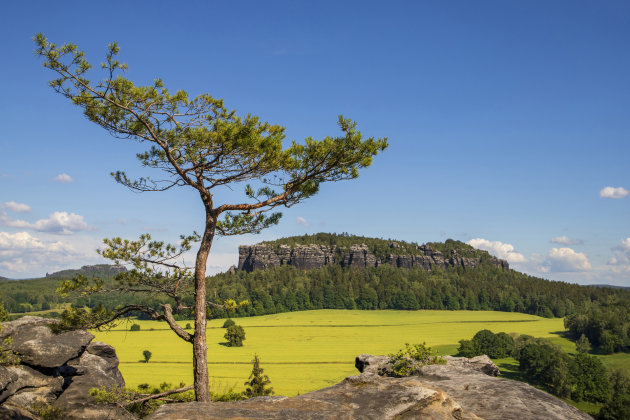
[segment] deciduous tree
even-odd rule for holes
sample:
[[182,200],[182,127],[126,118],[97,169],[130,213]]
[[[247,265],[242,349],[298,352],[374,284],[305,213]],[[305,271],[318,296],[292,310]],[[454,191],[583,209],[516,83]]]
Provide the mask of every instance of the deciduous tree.
[[[49,84],[54,90],[82,109],[85,116],[117,138],[148,144],[147,150],[137,155],[141,165],[161,172],[158,178],[147,176],[132,180],[123,170],[111,173],[116,181],[134,191],[165,191],[175,187],[188,187],[196,193],[204,210],[201,233],[182,237],[178,245],[165,244],[144,234],[136,242],[119,238],[107,239],[102,255],[115,261],[129,264],[133,269],[121,276],[118,291],[146,294],[162,293],[174,300],[175,307],[165,303],[161,312],[140,304],[120,307],[113,313],[102,310],[81,314],[91,317],[93,326],[102,325],[126,314],[141,311],[156,319],[164,319],[179,337],[192,344],[195,393],[197,401],[209,401],[206,332],[206,265],[215,235],[235,235],[258,232],[277,223],[281,216],[275,209],[294,205],[316,194],[322,183],[357,178],[359,170],[370,165],[374,156],[387,147],[387,139],[363,138],[353,121],[339,116],[340,136],[316,140],[308,137],[303,143],[293,142],[283,149],[284,128],[248,114],[242,117],[224,106],[223,100],[204,94],[191,98],[183,89],[172,94],[159,78],[150,86],[137,85],[121,75],[128,67],[118,60],[119,46],[111,44],[101,67],[105,76],[98,82],[87,79],[92,67],[75,44],[57,45],[48,41],[43,34],[35,36],[36,54],[43,58],[44,66],[58,75]],[[173,314],[186,308],[181,297],[188,290],[194,294],[194,330],[191,335],[174,321]],[[86,293],[103,292],[103,282],[92,285],[84,279],[64,286],[63,291],[82,290]],[[244,197],[236,202],[221,202],[217,189],[243,187]],[[196,244],[196,258],[194,268],[181,264],[181,256]]]

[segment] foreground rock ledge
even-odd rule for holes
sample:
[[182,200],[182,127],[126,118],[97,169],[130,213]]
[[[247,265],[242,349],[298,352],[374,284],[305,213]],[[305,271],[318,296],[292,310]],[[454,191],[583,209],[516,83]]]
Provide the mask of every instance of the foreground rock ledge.
[[389,377],[392,369],[387,356],[360,355],[355,362],[362,375],[348,377],[337,385],[295,397],[261,397],[239,402],[215,403],[187,403],[162,406],[146,419],[155,420],[269,419],[287,420],[300,419],[318,420],[339,419],[423,419],[436,420],[449,419],[525,420],[534,419],[557,420],[593,420],[587,414],[556,398],[525,383],[495,377],[500,371],[486,355],[470,359],[449,357],[447,365],[434,365],[421,367],[415,376],[404,378]]
[[284,420],[307,419],[395,419],[476,420],[481,418],[465,411],[443,391],[424,386],[417,378],[386,378],[371,374],[346,377],[340,384],[292,398],[282,397],[260,397],[238,402],[216,403],[192,403],[174,404],[162,406],[148,418],[152,420],[175,419],[203,420],[212,419],[280,419]]
[[105,343],[91,341],[95,337],[83,329],[54,335],[48,326],[55,321],[38,317],[27,316],[14,321],[2,323],[0,334],[0,340],[11,336],[13,341],[11,349],[20,355],[21,363],[16,366],[0,366],[0,419],[26,420],[39,419],[31,411],[39,404],[53,406],[63,411],[63,418],[68,420],[91,419],[134,420],[133,416],[125,410],[113,404],[97,404],[89,394],[90,388],[104,386],[124,387],[124,380],[118,368],[119,361],[113,348]]

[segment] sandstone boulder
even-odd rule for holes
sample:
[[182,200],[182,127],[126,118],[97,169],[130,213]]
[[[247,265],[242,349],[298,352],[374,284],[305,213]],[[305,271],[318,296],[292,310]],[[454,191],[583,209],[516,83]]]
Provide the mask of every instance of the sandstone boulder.
[[0,419],[38,418],[34,414],[30,413],[36,405],[51,405],[63,411],[65,419],[116,419],[131,420],[136,418],[125,410],[114,405],[99,405],[89,394],[90,388],[124,386],[124,380],[118,368],[119,361],[112,346],[99,342],[91,342],[93,335],[82,330],[53,334],[49,327],[53,320],[36,317],[25,317],[14,321],[3,323],[0,338],[12,337],[12,350],[20,353],[21,365],[0,368]]
[[0,339],[11,337],[13,341],[11,347],[12,351],[18,354],[22,363],[32,366],[47,368],[53,368],[63,365],[69,360],[75,358],[85,350],[85,346],[95,337],[86,331],[82,330],[71,331],[58,334],[53,334],[49,327],[53,320],[37,317],[26,316],[17,320],[3,323],[0,333]]

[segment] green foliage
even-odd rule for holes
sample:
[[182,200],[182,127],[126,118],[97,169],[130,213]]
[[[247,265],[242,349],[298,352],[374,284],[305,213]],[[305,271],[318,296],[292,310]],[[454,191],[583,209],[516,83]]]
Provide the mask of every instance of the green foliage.
[[192,329],[192,327],[190,323],[187,323],[185,327],[185,329]]
[[32,409],[35,414],[42,420],[64,420],[68,418],[67,413],[63,410],[59,408],[49,404],[38,402],[33,405]]
[[610,398],[611,386],[607,372],[599,358],[583,353],[579,353],[572,357],[547,340],[528,336],[519,336],[516,341],[515,354],[519,362],[519,370],[523,371],[528,381],[534,384],[541,385],[552,394],[562,397],[570,398],[575,401],[604,402]]
[[583,335],[596,350],[605,354],[610,354],[614,352],[621,351],[630,346],[630,303],[624,299],[620,299],[622,296],[612,296],[601,305],[588,307],[585,311],[578,313],[571,314],[565,318],[565,327],[568,331],[570,337],[578,341]]
[[613,370],[610,375],[610,386],[612,390],[612,393],[609,399],[604,405],[596,417],[597,420],[621,420],[630,419],[630,376],[625,372],[621,370]]
[[495,334],[488,329],[477,331],[472,340],[459,340],[460,346],[458,349],[459,354],[466,357],[473,357],[485,354],[494,359],[504,358],[512,355],[514,350],[514,339],[506,333],[502,332]]
[[458,354],[460,356],[471,358],[477,356],[484,354],[484,353],[476,341],[463,339],[459,341]]
[[570,369],[571,361],[570,357],[563,352],[558,348],[545,340],[539,340],[538,343],[531,343],[527,344],[520,349],[519,359],[519,369],[524,372],[529,382],[543,386],[552,394],[562,397],[570,397],[571,393],[573,380]]
[[588,353],[591,349],[591,345],[587,337],[583,334],[582,334],[578,340],[576,342],[576,351],[579,353]]
[[252,362],[252,371],[249,377],[249,380],[244,383],[246,386],[246,390],[242,393],[246,398],[250,398],[259,396],[272,395],[273,393],[273,388],[268,386],[271,382],[268,376],[264,374],[264,370],[260,366],[260,361],[258,356],[256,353]]
[[394,375],[397,377],[404,377],[412,375],[423,365],[440,364],[445,364],[447,359],[437,356],[430,356],[434,352],[431,348],[426,346],[426,343],[410,345],[409,343],[405,343],[405,349],[401,349],[396,353],[388,354]]
[[238,325],[232,325],[228,327],[224,337],[227,341],[227,347],[241,347],[243,344],[243,340],[245,340],[245,332],[242,326]]
[[229,318],[227,319],[226,319],[222,326],[222,328],[229,328],[231,326],[235,325],[235,321],[233,319]]
[[[286,311],[318,309],[440,309],[489,310],[519,312],[542,316],[561,316],[604,304],[613,299],[620,305],[630,305],[630,293],[625,290],[589,287],[540,279],[510,270],[504,270],[483,261],[476,269],[453,268],[448,271],[434,269],[430,273],[420,269],[397,268],[386,264],[361,270],[333,265],[306,271],[288,265],[250,272],[239,271],[235,274],[217,274],[210,282],[209,295],[215,295],[220,299],[230,297],[249,300],[252,304],[235,310],[234,317],[271,314]],[[226,317],[227,312],[212,308],[212,317]]]
[[594,356],[582,353],[578,353],[573,359],[572,374],[575,382],[571,394],[571,398],[576,401],[606,402],[611,391],[607,373],[600,359]]
[[140,331],[141,329],[140,325],[135,323],[131,325],[130,330],[131,331]]
[[152,352],[148,350],[144,350],[143,353],[144,362],[147,364],[152,356]]
[[614,396],[611,400],[604,405],[596,417],[597,420],[625,420],[630,419],[630,394],[620,394]]

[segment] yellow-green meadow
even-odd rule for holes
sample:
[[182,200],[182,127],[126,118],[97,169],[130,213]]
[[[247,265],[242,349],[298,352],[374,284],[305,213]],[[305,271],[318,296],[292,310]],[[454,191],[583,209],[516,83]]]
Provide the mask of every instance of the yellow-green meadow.
[[[557,335],[564,330],[562,319],[549,319],[518,313],[483,311],[398,311],[318,310],[234,319],[245,328],[246,336],[243,347],[227,347],[223,345],[225,329],[221,328],[224,319],[209,320],[207,329],[209,370],[213,387],[218,390],[233,386],[237,390],[241,389],[251,370],[251,358],[257,353],[276,393],[289,396],[307,392],[334,384],[346,376],[357,374],[353,358],[360,353],[383,354],[394,352],[408,343],[425,342],[443,354],[454,353],[458,340],[471,338],[477,331],[485,328],[497,332],[514,332],[565,341],[567,348],[571,343]],[[181,382],[192,383],[191,345],[181,340],[163,322],[134,320],[109,331],[95,333],[96,339],[115,346],[120,362],[120,368],[128,386],[135,386],[141,383],[158,384],[165,381],[176,385]],[[143,363],[143,350],[149,350],[153,353],[149,363]],[[128,331],[132,322],[141,325],[141,331]],[[182,327],[193,321],[180,321]]]

